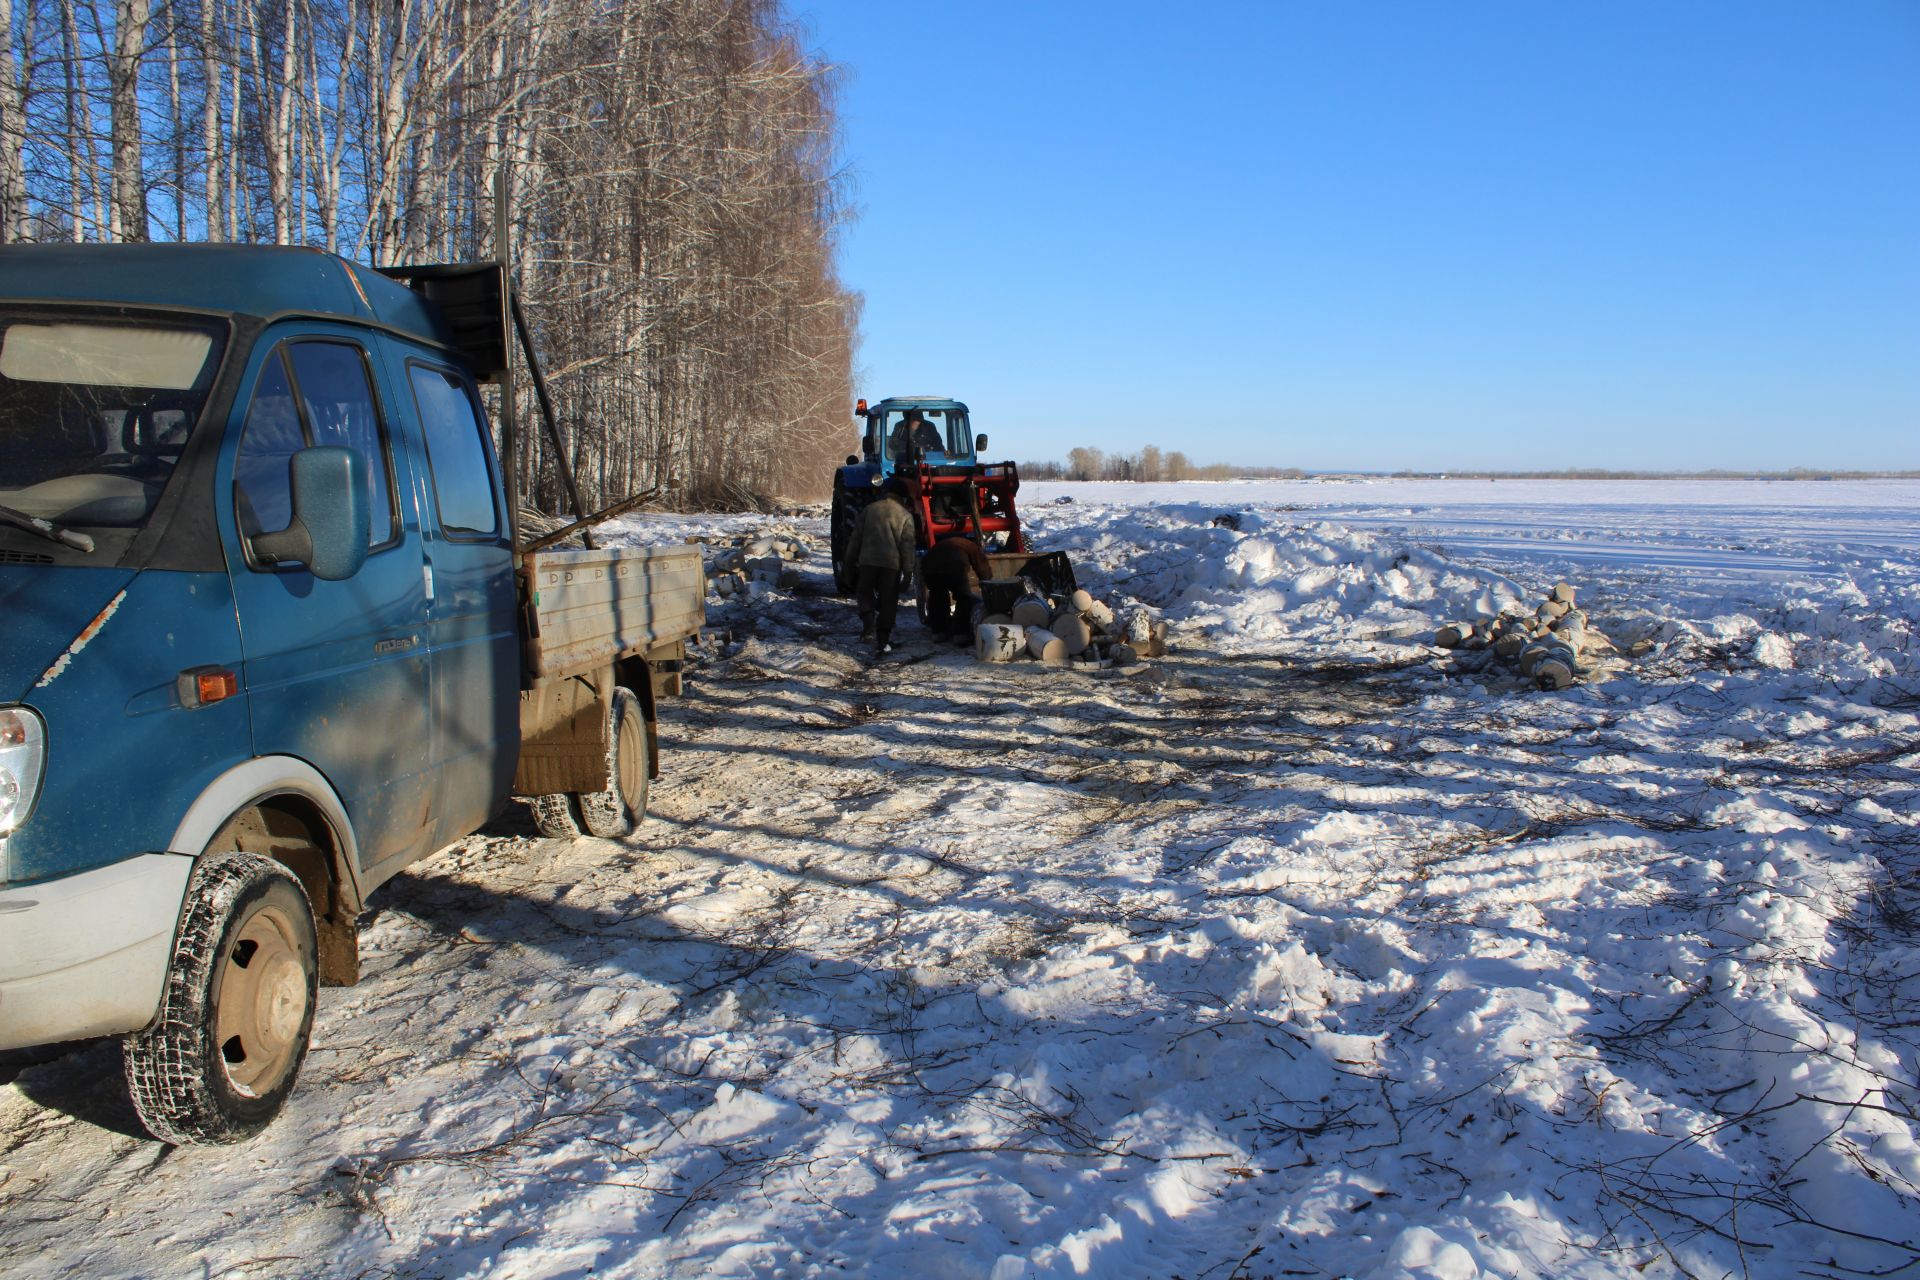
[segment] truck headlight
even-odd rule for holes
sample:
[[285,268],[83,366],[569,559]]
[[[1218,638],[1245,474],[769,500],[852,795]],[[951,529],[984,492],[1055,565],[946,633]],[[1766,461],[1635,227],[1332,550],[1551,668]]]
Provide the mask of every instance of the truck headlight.
[[45,756],[45,733],[43,723],[37,714],[25,707],[0,707],[0,841],[10,834],[30,812],[40,784]]

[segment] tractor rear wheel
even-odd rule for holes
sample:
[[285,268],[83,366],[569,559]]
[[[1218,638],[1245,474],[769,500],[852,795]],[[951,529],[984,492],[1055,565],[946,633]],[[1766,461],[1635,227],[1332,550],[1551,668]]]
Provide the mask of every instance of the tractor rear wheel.
[[830,544],[835,585],[839,594],[850,595],[854,589],[856,572],[854,566],[847,563],[847,552],[860,511],[847,501],[843,491],[836,489],[833,499],[830,526]]

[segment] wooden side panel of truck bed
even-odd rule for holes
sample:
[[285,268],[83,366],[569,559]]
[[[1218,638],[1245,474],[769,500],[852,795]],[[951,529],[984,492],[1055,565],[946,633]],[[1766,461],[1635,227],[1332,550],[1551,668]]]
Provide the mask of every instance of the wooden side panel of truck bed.
[[536,681],[600,671],[621,657],[640,655],[687,640],[704,624],[705,577],[700,550],[692,545],[645,548],[622,547],[593,550],[542,551],[524,557],[532,618],[524,649],[528,672]]

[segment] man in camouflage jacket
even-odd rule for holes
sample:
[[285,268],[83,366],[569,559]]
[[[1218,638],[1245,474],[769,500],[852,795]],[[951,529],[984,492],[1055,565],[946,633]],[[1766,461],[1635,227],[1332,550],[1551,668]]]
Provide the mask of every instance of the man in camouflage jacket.
[[913,517],[906,504],[906,484],[896,476],[887,482],[881,498],[865,508],[856,524],[847,549],[847,559],[856,569],[856,601],[862,623],[861,639],[874,639],[877,655],[889,652],[902,582],[910,580],[916,564],[917,539]]

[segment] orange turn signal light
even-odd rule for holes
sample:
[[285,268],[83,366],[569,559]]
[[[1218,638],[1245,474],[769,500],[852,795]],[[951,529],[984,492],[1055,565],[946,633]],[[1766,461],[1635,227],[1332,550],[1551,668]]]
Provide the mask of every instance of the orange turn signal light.
[[859,399],[856,403],[856,415],[865,415],[868,410],[868,402],[864,399]]
[[189,708],[211,704],[237,695],[240,691],[237,674],[233,670],[220,667],[202,667],[183,671],[177,679],[177,688],[182,705]]
[[199,674],[197,678],[199,701],[204,704],[222,700],[238,694],[238,683],[236,674],[228,669],[219,671]]

